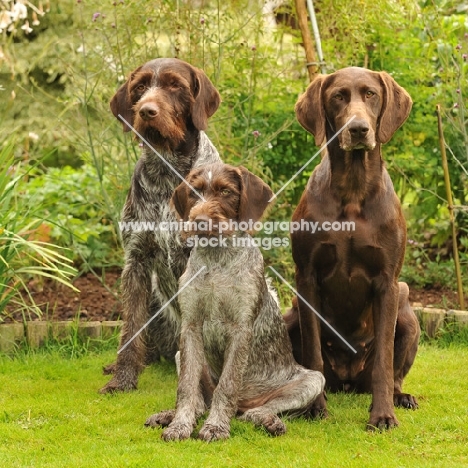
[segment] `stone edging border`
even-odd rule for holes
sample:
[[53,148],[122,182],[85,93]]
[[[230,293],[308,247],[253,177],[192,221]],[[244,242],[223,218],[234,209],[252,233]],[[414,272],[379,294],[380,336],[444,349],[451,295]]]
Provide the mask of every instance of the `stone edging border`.
[[[63,340],[67,338],[73,330],[76,330],[77,336],[82,339],[91,339],[95,340],[108,339],[119,332],[124,322],[120,321],[91,321],[87,322],[67,321],[50,322],[46,321],[31,321],[24,323],[6,323],[0,324],[0,352],[11,353],[26,341],[30,348],[38,348],[48,339]],[[441,327],[447,323],[456,323],[461,326],[468,326],[468,311],[428,307],[424,307],[419,303],[413,303],[412,307],[418,318],[422,329],[430,338],[434,338]]]
[[47,339],[53,339],[59,341],[65,340],[71,333],[76,331],[78,337],[82,339],[91,339],[95,340],[108,339],[119,332],[123,323],[122,321],[90,321],[86,322],[68,321],[48,322],[50,321],[29,321],[25,323],[6,323],[0,324],[0,352],[6,353],[10,353],[26,342],[30,348],[37,348],[44,344]]
[[413,303],[412,307],[418,318],[422,329],[430,338],[435,338],[438,331],[445,324],[453,323],[462,326],[468,326],[468,311],[427,307],[423,307],[422,304],[417,303]]

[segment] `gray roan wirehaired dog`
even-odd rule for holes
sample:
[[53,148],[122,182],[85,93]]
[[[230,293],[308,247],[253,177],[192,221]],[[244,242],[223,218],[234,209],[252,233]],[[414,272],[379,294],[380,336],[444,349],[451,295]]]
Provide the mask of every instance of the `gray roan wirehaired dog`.
[[116,363],[104,369],[104,373],[115,373],[110,382],[101,389],[101,393],[130,390],[136,388],[139,374],[146,363],[157,360],[161,355],[173,360],[178,348],[180,313],[177,299],[171,301],[141,334],[136,334],[155,313],[177,293],[179,278],[185,269],[189,251],[182,243],[178,232],[158,229],[158,223],[176,221],[168,204],[175,189],[192,168],[220,160],[218,153],[204,132],[208,120],[218,108],[220,101],[219,94],[204,72],[181,60],[160,58],[148,62],[134,70],[109,103],[113,114],[122,121],[124,131],[130,131],[132,126],[144,140],[141,157],[136,165],[122,215],[122,222],[155,222],[155,230],[138,230],[136,225],[122,232],[125,255],[125,266],[122,273],[121,286],[124,322],[120,345],[122,350],[118,355]]
[[[299,415],[307,411],[324,388],[325,379],[320,372],[308,370],[296,363],[293,357],[292,348],[276,297],[264,276],[264,261],[259,248],[254,245],[249,234],[235,229],[224,231],[221,236],[217,227],[228,220],[256,222],[260,219],[272,195],[270,188],[260,179],[242,167],[235,167],[219,163],[192,170],[187,179],[193,188],[204,197],[204,202],[185,184],[181,184],[174,193],[173,200],[176,210],[187,225],[188,235],[197,236],[198,242],[192,250],[186,270],[180,279],[180,303],[182,318],[180,348],[180,365],[176,409],[160,412],[150,417],[145,424],[149,426],[168,426],[161,436],[166,440],[180,440],[190,438],[198,418],[211,406],[209,414],[198,435],[201,440],[210,441],[229,438],[230,420],[237,414],[242,419],[263,427],[272,435],[283,435],[287,428],[277,414]],[[211,226],[205,229],[211,219]]]

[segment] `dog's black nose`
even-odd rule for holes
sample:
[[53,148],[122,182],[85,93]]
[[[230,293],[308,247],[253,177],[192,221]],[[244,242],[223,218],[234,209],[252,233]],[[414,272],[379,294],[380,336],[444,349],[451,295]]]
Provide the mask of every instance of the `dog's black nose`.
[[350,123],[348,127],[350,132],[353,137],[365,137],[369,131],[369,124],[364,120],[359,120],[355,119]]
[[158,113],[158,108],[155,104],[149,103],[144,103],[138,111],[140,116],[143,120],[150,120],[156,117]]

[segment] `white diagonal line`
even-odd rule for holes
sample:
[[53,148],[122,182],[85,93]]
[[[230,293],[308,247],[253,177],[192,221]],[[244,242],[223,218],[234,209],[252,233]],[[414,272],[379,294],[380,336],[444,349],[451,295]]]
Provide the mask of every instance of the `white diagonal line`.
[[357,353],[353,346],[347,342],[345,338],[335,329],[315,310],[315,308],[306,301],[288,282],[285,278],[284,278],[271,266],[268,267],[290,288],[296,295],[299,298],[303,301],[303,303],[307,305],[317,317],[335,333],[354,353]]
[[119,113],[118,116],[137,136],[157,155],[186,185],[203,201],[206,202],[206,199],[186,180],[153,146],[152,148],[151,144]]
[[326,144],[321,147],[300,169],[283,185],[281,189],[274,194],[268,201],[270,202],[274,199],[304,170],[323,150],[343,131],[356,116],[357,115],[353,115],[326,143]]
[[159,314],[179,295],[207,266],[202,266],[195,275],[176,292],[155,314],[135,333],[130,340],[125,343],[123,347],[118,350],[117,354],[119,354],[140,334]]

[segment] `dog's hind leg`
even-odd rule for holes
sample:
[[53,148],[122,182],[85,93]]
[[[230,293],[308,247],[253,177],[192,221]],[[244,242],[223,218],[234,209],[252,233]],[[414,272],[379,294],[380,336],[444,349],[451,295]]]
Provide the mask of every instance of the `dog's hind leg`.
[[411,409],[419,408],[416,398],[410,394],[402,393],[403,380],[409,371],[414,361],[417,352],[420,333],[420,328],[418,320],[411,307],[408,298],[409,292],[407,284],[400,281],[399,286],[399,298],[397,324],[396,324],[394,348],[394,402],[395,406]]
[[286,433],[286,427],[277,414],[287,414],[291,416],[297,416],[306,413],[317,397],[324,391],[325,379],[320,372],[305,369],[301,367],[295,379],[289,381],[282,386],[274,390],[267,394],[253,400],[240,403],[240,408],[250,406],[262,400],[266,402],[260,406],[250,408],[243,412],[239,419],[252,422],[257,426],[264,427],[271,435],[276,436]]
[[144,334],[141,331],[148,319],[148,310],[152,286],[151,281],[151,259],[137,255],[127,259],[125,267],[122,273],[122,299],[124,314],[124,323],[121,335],[120,348],[116,363],[113,369],[114,375],[110,382],[101,389],[99,393],[111,393],[119,391],[126,391],[136,389],[138,377],[144,366],[146,349]]

